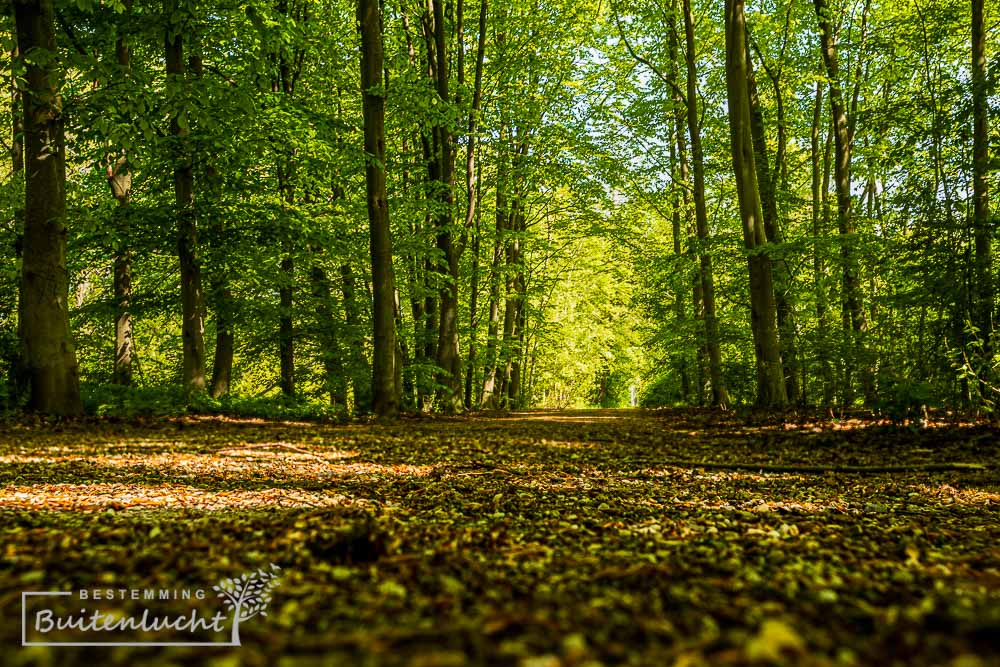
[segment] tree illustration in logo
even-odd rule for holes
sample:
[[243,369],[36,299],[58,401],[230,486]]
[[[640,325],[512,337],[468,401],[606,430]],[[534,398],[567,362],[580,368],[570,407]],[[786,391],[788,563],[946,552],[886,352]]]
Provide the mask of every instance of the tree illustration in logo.
[[258,615],[267,616],[266,609],[271,599],[270,591],[278,582],[280,567],[272,563],[269,571],[261,569],[234,579],[229,578],[212,587],[220,597],[224,599],[227,610],[233,610],[233,617],[230,642],[234,645],[241,645],[239,634],[239,624]]

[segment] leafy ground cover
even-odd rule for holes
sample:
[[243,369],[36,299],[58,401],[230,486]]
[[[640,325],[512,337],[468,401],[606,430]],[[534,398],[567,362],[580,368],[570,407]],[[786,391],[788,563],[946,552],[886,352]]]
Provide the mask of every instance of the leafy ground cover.
[[[0,663],[7,665],[407,665],[418,667],[462,665],[584,666],[609,665],[941,665],[971,667],[1000,664],[1000,480],[997,431],[986,425],[934,422],[919,431],[863,420],[747,418],[688,410],[548,412],[342,425],[194,417],[45,424],[8,421],[0,432],[0,514],[4,539],[0,581]],[[20,647],[20,591],[164,587],[213,582],[274,564],[282,570],[266,615],[243,624],[241,648],[116,647],[112,648]]]

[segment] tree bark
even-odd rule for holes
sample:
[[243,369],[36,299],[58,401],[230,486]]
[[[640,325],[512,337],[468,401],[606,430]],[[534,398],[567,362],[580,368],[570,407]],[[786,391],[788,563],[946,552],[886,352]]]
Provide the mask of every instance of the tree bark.
[[[694,196],[697,233],[700,244],[706,244],[709,237],[704,180],[704,163],[700,132],[700,123],[697,107],[697,57],[695,39],[695,22],[690,0],[683,0],[684,21],[687,51],[686,55],[687,77],[687,113],[694,177]],[[729,398],[722,373],[720,344],[715,302],[713,269],[711,257],[702,246],[700,250],[700,268],[706,339],[712,398],[712,405],[726,407],[729,403]]]
[[823,406],[831,405],[833,398],[833,376],[828,354],[827,303],[821,247],[821,240],[826,232],[825,228],[821,228],[822,210],[826,197],[822,189],[827,183],[821,176],[821,156],[820,131],[823,126],[823,89],[822,82],[817,82],[813,111],[813,119],[810,138],[811,142],[811,170],[813,265],[817,323],[816,341],[817,363],[822,386]]
[[[748,46],[745,59],[750,112],[750,129],[756,175],[763,216],[763,227],[767,243],[779,244],[783,241],[780,229],[776,190],[776,183],[780,174],[780,168],[776,168],[773,177],[770,169],[763,112],[759,99],[750,51]],[[791,282],[791,277],[784,259],[780,258],[772,261],[773,288],[785,389],[788,402],[794,404],[799,400],[797,355],[793,309],[788,293]]]
[[973,195],[974,205],[973,220],[975,259],[976,304],[975,323],[983,343],[979,368],[980,392],[988,392],[992,352],[992,337],[995,299],[993,283],[991,240],[993,231],[990,218],[989,197],[989,128],[988,85],[986,50],[986,27],[984,11],[984,0],[972,0],[972,77],[973,109]]
[[[183,371],[182,379],[185,391],[190,394],[204,391],[206,385],[204,331],[205,305],[201,282],[201,266],[198,251],[197,222],[195,209],[193,159],[188,138],[189,133],[187,113],[182,109],[171,117],[171,134],[174,138],[174,189],[175,193],[178,251],[181,279]],[[172,18],[177,8],[177,0],[164,0],[164,11],[168,25],[165,40],[165,55],[168,86],[185,89],[184,37],[180,26],[175,25]]]
[[[436,195],[438,209],[434,217],[437,247],[442,253],[444,265],[438,269],[440,310],[438,320],[438,336],[436,354],[436,362],[439,369],[437,400],[438,407],[445,412],[460,412],[462,407],[461,361],[458,330],[459,244],[455,242],[452,217],[454,208],[455,166],[454,138],[448,124],[442,123],[433,128]],[[449,62],[447,32],[443,0],[429,0],[431,31],[433,39],[433,52],[427,55],[433,63],[434,83],[440,102],[447,107],[451,102],[449,87]]]
[[68,317],[68,275],[66,263],[65,190],[65,154],[62,103],[58,90],[57,54],[54,31],[54,11],[52,0],[17,0],[13,6],[19,53],[26,57],[26,86],[22,92],[24,145],[25,195],[23,258],[22,266],[23,322],[20,329],[25,369],[30,389],[28,410],[57,415],[79,415],[83,410],[79,389],[78,368]]
[[[123,155],[113,162],[109,159],[107,175],[112,195],[118,203],[118,209],[115,214],[116,229],[113,256],[113,287],[115,310],[115,351],[113,365],[113,383],[131,387],[133,371],[132,367],[133,345],[132,320],[130,306],[131,299],[132,265],[130,222],[131,173],[127,157]],[[116,42],[116,62],[120,70],[119,75],[124,78],[131,70],[131,53],[129,43],[122,31],[123,26],[119,24],[119,32]],[[129,17],[131,13],[132,0],[126,0],[125,6]]]
[[506,152],[504,142],[500,141],[498,147],[495,217],[495,241],[490,273],[489,312],[485,358],[484,380],[481,405],[492,405],[496,407],[496,390],[499,377],[498,351],[499,343],[498,339],[500,326],[499,321],[502,273],[506,251],[506,232],[508,214],[506,192],[508,181],[508,174]]
[[361,80],[366,160],[366,188],[370,235],[370,249],[372,270],[374,343],[372,384],[373,408],[378,416],[394,416],[398,410],[398,399],[395,380],[396,349],[394,311],[394,284],[392,268],[392,243],[389,221],[385,174],[385,132],[384,128],[385,98],[382,75],[383,70],[382,23],[379,0],[358,0],[357,14],[361,43]]
[[851,370],[859,361],[863,367],[867,364],[865,333],[867,326],[860,293],[853,237],[855,229],[852,217],[851,167],[851,133],[840,81],[837,40],[833,30],[831,10],[826,0],[814,0],[820,35],[820,46],[829,81],[830,102],[834,128],[834,177],[837,196],[837,213],[838,227],[842,242],[843,283],[844,291],[844,311],[851,333],[851,344],[856,353],[853,358],[845,360],[844,389],[845,403],[853,402],[853,384],[851,380]]
[[[481,229],[479,224],[478,205],[481,177],[481,172],[476,170],[477,131],[482,95],[482,84],[486,37],[488,0],[481,0],[473,90],[473,99],[469,115],[467,135],[468,139],[466,162],[466,182],[467,204],[464,230],[468,230],[475,224],[473,232],[473,260],[470,297],[470,342],[466,368],[464,405],[467,410],[473,407],[473,389],[477,348],[480,235]],[[464,48],[460,43],[459,52],[459,64],[460,86],[464,84]],[[462,0],[458,0],[459,16],[461,17]],[[459,35],[462,36],[461,20],[459,20]]]
[[745,243],[748,253],[748,264],[750,280],[751,324],[754,338],[757,375],[757,405],[766,408],[783,408],[787,402],[778,338],[770,256],[766,252],[767,241],[763,225],[763,216],[752,143],[748,77],[746,34],[743,0],[726,0],[726,68],[732,157]]

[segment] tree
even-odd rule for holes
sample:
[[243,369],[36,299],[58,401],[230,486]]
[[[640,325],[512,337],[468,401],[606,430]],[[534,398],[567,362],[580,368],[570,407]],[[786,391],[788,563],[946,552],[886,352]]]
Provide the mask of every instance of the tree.
[[177,246],[181,278],[183,369],[183,385],[187,393],[198,393],[205,390],[206,382],[204,331],[205,307],[201,281],[201,265],[198,250],[197,220],[195,206],[193,155],[188,137],[190,133],[186,91],[186,66],[184,56],[184,39],[187,13],[178,4],[178,0],[164,0],[165,34],[165,57],[168,89],[181,98],[180,107],[172,110],[170,124],[174,165],[174,188],[176,208]]
[[[132,177],[127,153],[116,157],[109,155],[106,173],[112,195],[119,205],[116,214],[115,246],[112,270],[115,305],[115,353],[113,367],[114,383],[127,386],[132,385],[133,373],[133,339],[131,305],[132,291],[132,261],[130,220]],[[127,37],[124,33],[123,26],[119,26],[115,47],[115,58],[119,73],[119,81],[128,75],[131,65],[131,51]],[[127,13],[131,15],[132,0],[126,0],[125,7]]]
[[380,5],[377,0],[358,0],[357,13],[361,43],[361,81],[364,127],[365,173],[372,273],[374,346],[373,359],[373,409],[378,416],[394,416],[398,410],[398,399],[395,380],[396,338],[394,315],[394,284],[392,262],[392,241],[390,232],[385,169],[385,93],[382,79],[383,69],[382,24]]
[[[813,0],[818,19],[820,38],[820,47],[829,82],[829,94],[834,130],[834,176],[837,199],[837,222],[842,241],[842,260],[845,322],[851,334],[851,346],[856,352],[855,358],[845,360],[844,401],[849,404],[853,399],[851,369],[861,361],[866,400],[871,400],[874,390],[868,362],[865,333],[867,326],[860,288],[854,238],[855,226],[852,214],[851,155],[853,138],[841,84],[837,41],[832,22],[832,11],[826,0]],[[867,1],[864,10],[867,17],[868,6]]]
[[975,260],[976,307],[975,324],[983,342],[980,378],[981,391],[986,389],[992,357],[993,320],[995,301],[993,284],[991,239],[993,235],[989,204],[989,130],[988,81],[986,51],[986,27],[984,7],[984,0],[972,0],[972,85],[973,121],[973,225]]
[[18,0],[13,4],[18,47],[26,66],[26,87],[22,90],[25,191],[23,259],[21,276],[23,301],[19,330],[30,391],[28,405],[30,410],[59,415],[76,415],[82,412],[76,353],[69,327],[68,304],[68,276],[66,262],[66,189],[65,152],[62,105],[58,87],[59,74],[54,31],[54,8],[51,0]]
[[[704,162],[697,102],[698,97],[697,82],[697,57],[695,31],[695,20],[690,0],[683,0],[683,11],[686,42],[687,92],[687,113],[694,181],[693,196],[698,240],[703,245],[709,238],[708,218],[705,197]],[[730,402],[722,372],[721,353],[715,299],[714,279],[711,255],[703,249],[700,255],[701,302],[703,307],[713,406],[726,406]]]
[[748,51],[743,0],[726,0],[726,71],[732,159],[749,267],[751,308],[751,327],[754,339],[757,374],[757,405],[774,409],[784,407],[787,402],[778,338],[771,261],[767,253],[767,241],[764,230],[764,220],[752,139],[749,91]]

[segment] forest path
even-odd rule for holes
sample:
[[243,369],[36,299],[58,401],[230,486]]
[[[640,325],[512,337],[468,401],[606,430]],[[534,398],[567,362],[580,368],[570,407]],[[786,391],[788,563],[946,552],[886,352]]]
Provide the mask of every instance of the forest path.
[[[429,665],[742,664],[983,665],[1000,663],[1000,482],[996,469],[857,474],[764,473],[671,466],[665,460],[792,465],[898,465],[956,461],[995,465],[1000,448],[996,431],[980,425],[938,425],[917,432],[858,420],[838,422],[727,415],[704,410],[567,410],[333,425],[199,417],[38,425],[9,423],[0,432],[0,513],[6,541],[0,576],[2,664],[93,664],[95,650],[20,648],[19,591],[195,586],[275,563],[284,569],[268,615],[242,624],[240,649],[132,649],[100,655],[102,664],[227,664],[227,654],[247,664],[322,664]],[[130,612],[143,602],[125,601],[118,607]]]

